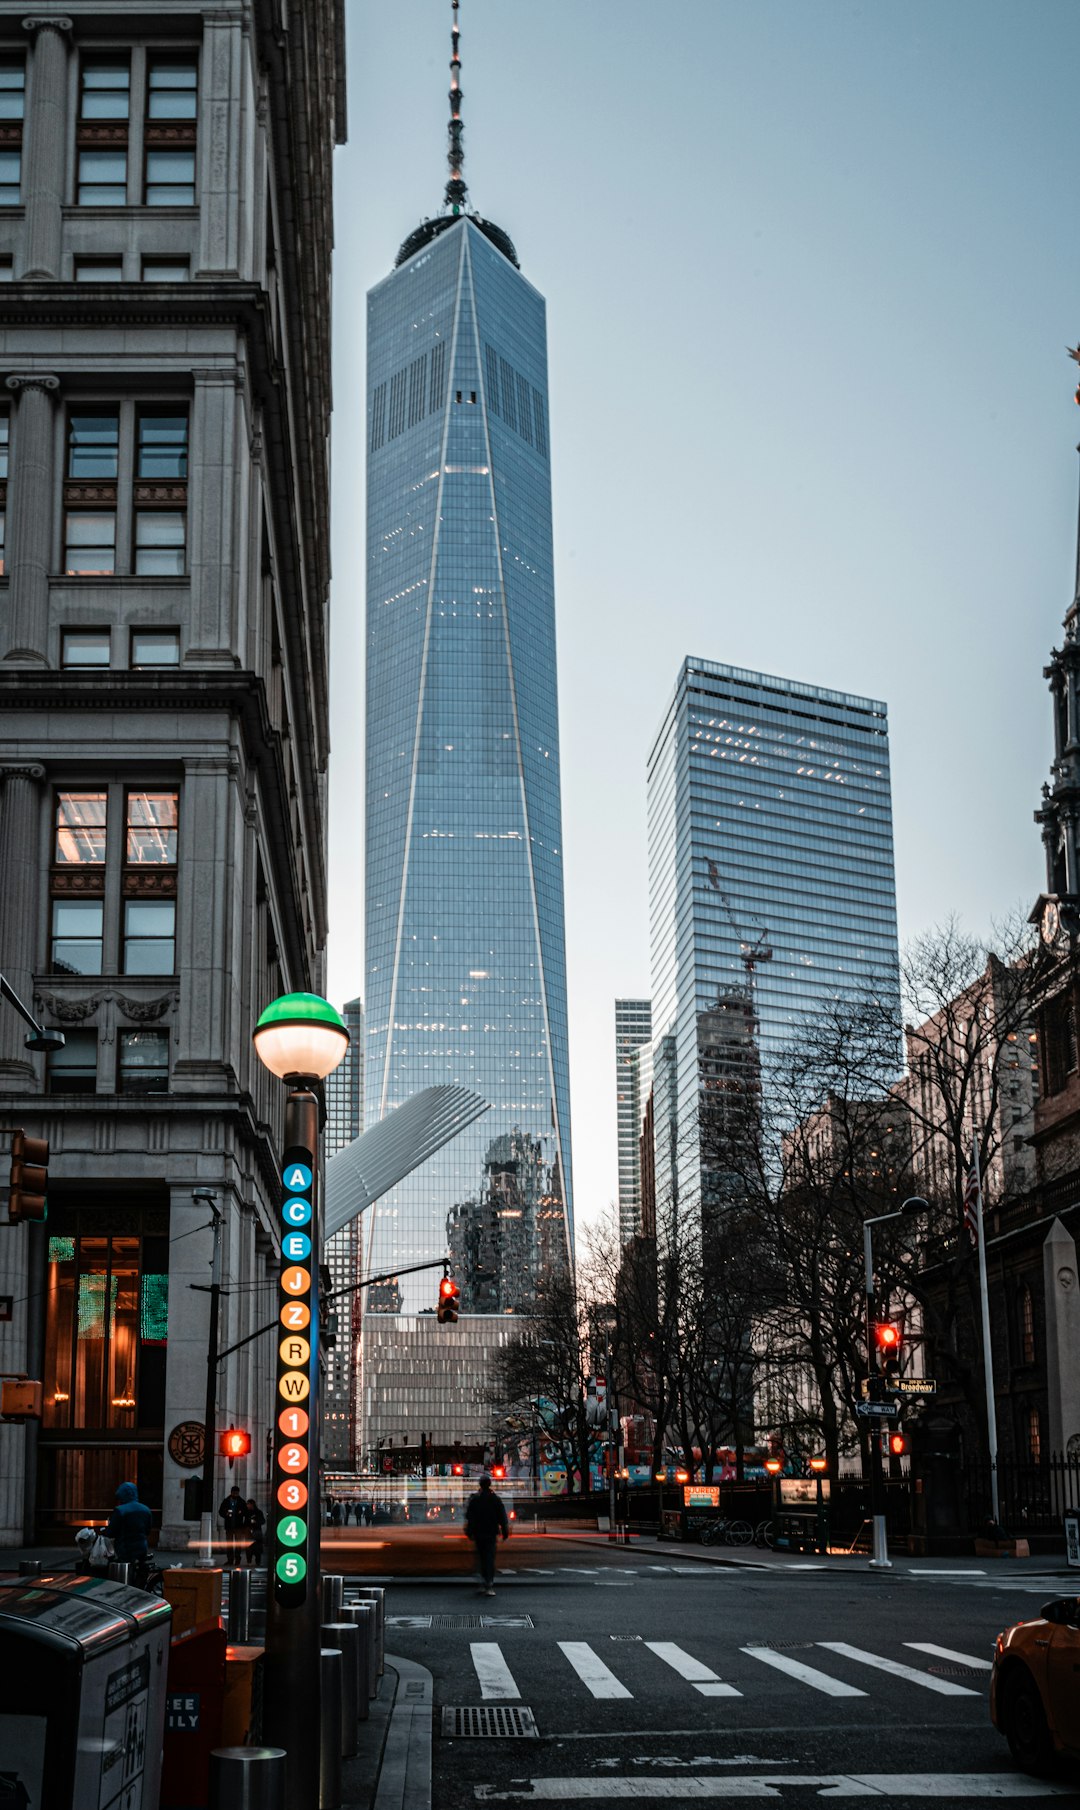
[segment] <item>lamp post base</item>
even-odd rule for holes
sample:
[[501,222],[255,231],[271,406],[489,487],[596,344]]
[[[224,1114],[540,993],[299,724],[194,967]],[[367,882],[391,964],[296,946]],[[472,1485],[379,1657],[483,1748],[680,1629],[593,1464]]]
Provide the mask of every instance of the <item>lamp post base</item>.
[[873,1536],[872,1555],[869,1566],[874,1569],[891,1569],[891,1561],[888,1556],[886,1519],[884,1515],[873,1515]]

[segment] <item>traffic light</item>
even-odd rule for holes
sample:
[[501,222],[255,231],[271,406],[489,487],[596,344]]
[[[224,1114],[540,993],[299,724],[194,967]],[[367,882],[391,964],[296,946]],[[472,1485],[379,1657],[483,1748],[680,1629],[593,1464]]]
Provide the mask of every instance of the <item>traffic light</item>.
[[231,1426],[219,1435],[219,1452],[228,1458],[231,1467],[236,1458],[248,1455],[251,1450],[251,1435],[245,1430]]
[[12,1132],[11,1163],[9,1177],[9,1221],[14,1224],[22,1220],[44,1221],[47,1214],[47,1167],[49,1156],[49,1145],[46,1139],[28,1138],[21,1128]]
[[463,1477],[464,1471],[463,1465],[459,1463],[454,1463],[452,1466],[452,1475],[455,1477]]
[[892,1431],[889,1436],[889,1452],[893,1457],[902,1457],[907,1451],[907,1442],[905,1434],[900,1431]]
[[491,1477],[495,1480],[505,1480],[505,1466],[496,1464],[492,1466]]
[[460,1290],[450,1275],[444,1275],[439,1286],[437,1317],[440,1324],[457,1322],[460,1297]]
[[901,1326],[892,1321],[875,1324],[875,1337],[878,1353],[878,1368],[886,1379],[892,1379],[899,1375],[902,1338]]

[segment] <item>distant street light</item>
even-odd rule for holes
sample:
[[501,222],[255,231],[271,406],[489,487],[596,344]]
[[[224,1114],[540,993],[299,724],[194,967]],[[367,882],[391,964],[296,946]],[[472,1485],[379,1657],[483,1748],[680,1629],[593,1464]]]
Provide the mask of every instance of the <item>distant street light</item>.
[[319,1305],[314,1285],[322,1255],[318,1191],[320,1101],[313,1088],[339,1065],[347,1051],[350,1035],[338,1011],[320,996],[295,992],[273,1002],[261,1015],[253,1035],[257,1055],[270,1072],[287,1083],[282,1159],[281,1258],[278,1301],[279,1339],[270,1512],[266,1636],[265,1725],[286,1750],[286,1800],[298,1810],[314,1810],[319,1803],[321,1706],[319,1690],[321,1648],[319,1450]]

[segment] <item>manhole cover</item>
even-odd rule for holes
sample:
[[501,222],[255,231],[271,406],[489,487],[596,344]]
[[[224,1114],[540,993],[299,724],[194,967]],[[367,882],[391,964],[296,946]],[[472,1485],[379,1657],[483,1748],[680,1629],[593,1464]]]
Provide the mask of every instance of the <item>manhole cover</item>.
[[493,1706],[443,1707],[441,1732],[444,1737],[489,1738],[538,1737],[538,1732],[533,1714],[530,1708],[514,1706]]

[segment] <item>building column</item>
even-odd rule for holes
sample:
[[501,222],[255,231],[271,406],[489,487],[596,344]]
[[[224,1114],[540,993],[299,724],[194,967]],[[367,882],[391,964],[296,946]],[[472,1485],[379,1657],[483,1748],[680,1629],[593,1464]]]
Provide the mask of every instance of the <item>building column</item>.
[[1080,1349],[1080,1292],[1076,1244],[1060,1219],[1055,1218],[1043,1246],[1043,1259],[1049,1416],[1047,1443],[1051,1454],[1063,1454],[1071,1437],[1080,1436],[1080,1366],[1076,1357]]
[[[210,15],[204,18],[198,156],[198,190],[200,201],[199,244],[195,276],[240,276],[240,209],[244,188],[242,178],[244,91],[248,84],[248,60],[245,56],[243,18],[238,11],[234,16]],[[250,174],[250,167],[243,170],[245,181]],[[250,157],[243,157],[243,163],[250,166]]]
[[60,383],[54,374],[13,374],[6,379],[6,387],[16,399],[12,436],[8,542],[10,547],[9,636],[5,662],[48,666],[49,582],[53,512],[52,499],[53,402]]
[[73,19],[60,15],[34,15],[23,18],[23,29],[33,34],[34,41],[29,73],[29,105],[24,144],[24,192],[26,212],[26,254],[22,276],[32,279],[59,280],[61,274],[63,193],[67,139],[66,111],[68,46],[66,40],[73,30]]
[[[40,787],[45,778],[45,767],[34,764],[0,767],[0,868],[4,891],[4,917],[0,948],[0,969],[26,1006],[32,1008],[33,973],[38,964],[39,907]],[[9,1005],[0,1005],[0,1091],[38,1092],[35,1060],[24,1046],[28,1028]]]
[[254,1026],[237,1027],[241,977],[236,970],[243,944],[242,899],[238,896],[242,867],[243,806],[237,788],[238,761],[224,749],[221,754],[189,759],[185,764],[181,803],[181,834],[187,851],[183,862],[177,914],[177,968],[185,977],[179,1008],[179,1054],[172,1073],[176,1092],[211,1092],[220,1102],[237,1091],[238,1079],[232,1057],[237,1034],[248,1040]]
[[199,451],[191,484],[190,517],[191,631],[188,658],[202,667],[213,663],[233,669],[241,664],[241,645],[238,635],[238,603],[241,575],[241,510],[238,505],[246,479],[248,451],[239,392],[240,374],[236,367],[196,369],[191,428],[192,443]]

